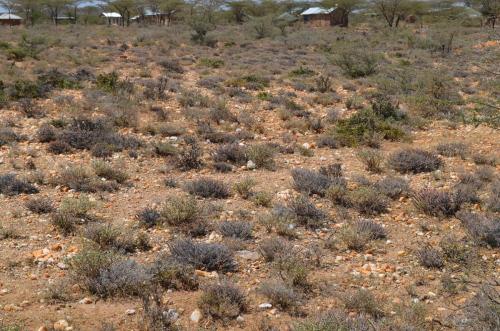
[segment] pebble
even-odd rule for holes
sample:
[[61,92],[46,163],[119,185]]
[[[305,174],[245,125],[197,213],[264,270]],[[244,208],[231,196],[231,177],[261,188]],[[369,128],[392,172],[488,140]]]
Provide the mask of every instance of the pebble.
[[237,323],[238,322],[240,322],[240,323],[245,321],[244,317],[240,315],[236,318]]
[[133,315],[137,312],[136,311],[135,309],[127,309],[125,313],[127,314],[125,315]]
[[256,163],[255,165],[254,161],[250,160],[249,159],[246,165],[246,168],[250,170],[256,169]]
[[65,263],[59,262],[61,263],[57,263],[57,267],[62,270],[64,270],[68,269],[68,267]]
[[237,251],[236,254],[239,257],[243,259],[248,260],[254,261],[259,259],[260,257],[260,256],[257,252],[245,250],[240,250],[242,251]]
[[69,323],[65,320],[60,320],[56,322],[55,322],[53,326],[53,329],[56,331],[65,331],[68,327],[69,329]]
[[91,304],[93,302],[91,298],[86,297],[84,298],[79,301],[79,304]]
[[199,309],[195,309],[191,314],[190,316],[190,320],[193,322],[197,323],[201,320],[202,316],[202,314],[200,310]]
[[270,303],[262,303],[261,305],[260,303],[258,307],[261,309],[268,309],[272,308],[272,304]]

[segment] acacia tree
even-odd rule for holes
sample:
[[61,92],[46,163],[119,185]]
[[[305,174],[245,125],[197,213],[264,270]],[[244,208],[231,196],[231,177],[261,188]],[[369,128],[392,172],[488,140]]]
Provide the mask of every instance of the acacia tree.
[[16,11],[23,13],[25,20],[25,24],[28,25],[34,25],[36,20],[36,14],[39,10],[40,2],[39,0],[14,0]]
[[160,3],[160,11],[161,11],[164,16],[165,14],[167,26],[168,26],[172,23],[171,22],[175,17],[182,9],[185,3],[181,0],[161,0]]
[[248,1],[242,0],[230,0],[226,2],[226,5],[229,9],[232,15],[232,16],[237,24],[242,24],[244,21],[248,10],[251,5]]
[[58,25],[58,19],[60,12],[69,6],[75,4],[75,0],[43,0],[42,4],[43,4],[46,9],[47,9],[52,20],[55,25]]
[[500,15],[500,0],[480,0],[480,11],[487,19],[487,20],[486,24],[491,26],[494,30],[495,27],[496,21],[497,20],[499,15]]
[[403,17],[404,13],[404,10],[406,6],[406,0],[375,0],[374,4],[376,8],[380,13],[387,23],[389,27],[398,27],[400,21]]
[[123,27],[126,24],[128,27],[130,24],[131,13],[138,3],[137,1],[131,0],[107,0],[106,2],[108,6],[118,13],[122,16],[122,17],[121,23]]

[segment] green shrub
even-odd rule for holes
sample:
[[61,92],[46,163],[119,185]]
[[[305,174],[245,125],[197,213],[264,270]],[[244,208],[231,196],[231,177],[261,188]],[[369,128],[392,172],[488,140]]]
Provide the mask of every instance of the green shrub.
[[356,78],[363,77],[370,75],[376,72],[378,60],[376,55],[371,54],[367,51],[348,50],[340,53],[334,61],[335,64],[339,66],[343,70],[344,74],[352,78]]

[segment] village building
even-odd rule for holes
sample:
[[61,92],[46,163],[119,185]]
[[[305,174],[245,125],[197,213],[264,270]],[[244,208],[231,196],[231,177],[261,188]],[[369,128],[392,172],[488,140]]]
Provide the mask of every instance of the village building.
[[116,12],[104,12],[99,16],[105,19],[108,25],[121,25],[123,21],[122,15]]
[[313,7],[306,10],[300,14],[302,16],[304,24],[311,26],[319,27],[334,26],[342,26],[344,27],[348,25],[348,17],[347,13],[344,9],[336,7],[337,8],[329,8]]
[[7,13],[3,14],[0,14],[0,25],[12,26],[21,25],[22,21],[22,18],[19,16],[13,14]]

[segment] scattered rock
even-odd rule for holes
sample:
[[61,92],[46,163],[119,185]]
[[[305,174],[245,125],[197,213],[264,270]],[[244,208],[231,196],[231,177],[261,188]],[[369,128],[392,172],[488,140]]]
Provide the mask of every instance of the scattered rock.
[[261,305],[260,303],[258,307],[261,309],[268,309],[272,308],[272,304],[270,303],[262,303]]
[[237,251],[236,254],[239,257],[243,259],[248,260],[254,261],[259,259],[260,257],[260,256],[257,252],[245,250],[240,250],[242,251]]
[[137,312],[136,311],[135,309],[127,309],[125,313],[127,314],[125,315],[133,315]]
[[197,323],[201,320],[202,316],[202,314],[200,310],[199,309],[195,309],[191,314],[190,316],[190,320],[193,322]]
[[90,298],[86,297],[82,299],[79,302],[79,304],[90,304],[94,301]]
[[236,321],[240,323],[245,321],[244,317],[240,315],[236,318]]
[[251,170],[256,169],[256,163],[255,165],[254,161],[250,160],[249,159],[246,165],[247,169]]
[[56,322],[55,322],[53,326],[53,329],[56,331],[65,331],[68,327],[69,329],[69,323],[65,320],[60,320]]

